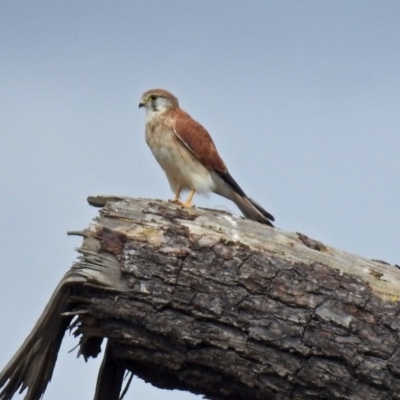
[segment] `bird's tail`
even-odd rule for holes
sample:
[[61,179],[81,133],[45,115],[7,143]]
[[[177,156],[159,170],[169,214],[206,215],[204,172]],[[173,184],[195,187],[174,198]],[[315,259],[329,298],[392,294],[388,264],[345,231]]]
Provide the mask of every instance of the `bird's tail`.
[[255,201],[248,197],[229,173],[228,171],[223,172],[213,171],[212,178],[215,184],[214,192],[234,202],[246,218],[266,224],[272,227],[274,226],[271,221],[274,221],[274,217]]
[[237,206],[246,218],[260,222],[268,225],[274,227],[271,221],[274,221],[274,217],[261,206],[256,202],[250,198],[240,195],[239,193],[233,192],[233,200]]

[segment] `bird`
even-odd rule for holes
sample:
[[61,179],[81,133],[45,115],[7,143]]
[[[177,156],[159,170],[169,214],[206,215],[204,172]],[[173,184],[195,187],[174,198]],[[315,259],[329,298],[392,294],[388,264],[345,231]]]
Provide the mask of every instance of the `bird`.
[[[231,175],[219,154],[209,133],[200,123],[196,121],[186,112],[180,108],[178,98],[168,91],[163,89],[151,89],[142,94],[139,104],[139,108],[144,107],[146,111],[146,117],[145,140],[157,161],[165,172],[171,188],[175,195],[171,201],[184,207],[193,207],[192,202],[195,193],[206,194],[213,192],[234,202],[245,217],[273,227],[274,217],[255,201],[248,197]],[[184,203],[180,199],[181,191],[190,191],[187,199]]]

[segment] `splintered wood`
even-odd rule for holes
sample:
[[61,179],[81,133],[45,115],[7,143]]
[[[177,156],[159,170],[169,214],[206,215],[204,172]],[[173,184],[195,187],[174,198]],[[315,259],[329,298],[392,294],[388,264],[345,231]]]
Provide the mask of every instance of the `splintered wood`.
[[[74,320],[75,334],[80,336],[80,353],[86,358],[98,355],[103,337],[108,339],[107,356],[112,362],[161,388],[182,389],[214,399],[272,400],[295,399],[347,399],[355,400],[400,399],[399,301],[400,269],[396,266],[365,259],[330,247],[303,234],[289,233],[216,210],[184,209],[174,204],[158,201],[100,196],[88,199],[91,204],[100,207],[100,215],[87,230],[77,233],[84,236],[80,259],[66,275],[60,287],[70,288],[68,305],[62,310],[64,317],[52,315],[52,319],[64,318],[58,329],[65,329],[65,319]],[[9,384],[13,365],[0,374],[0,385],[4,385],[2,400],[11,399],[15,387],[24,382],[23,376]],[[107,378],[103,372],[99,379],[98,389]],[[28,361],[22,354],[18,359],[20,364]],[[55,364],[51,360],[45,365],[52,370]]]

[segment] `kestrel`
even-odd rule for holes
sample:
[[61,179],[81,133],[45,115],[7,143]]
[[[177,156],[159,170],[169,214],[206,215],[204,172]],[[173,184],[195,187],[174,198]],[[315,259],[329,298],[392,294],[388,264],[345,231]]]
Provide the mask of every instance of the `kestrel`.
[[[253,200],[247,196],[230,174],[225,164],[219,155],[211,137],[205,128],[179,107],[178,99],[168,91],[161,89],[153,89],[145,92],[140,99],[139,107],[145,107],[147,115],[145,138],[147,143],[156,159],[164,171],[175,196],[172,201],[186,207],[192,207],[192,200],[196,192],[203,194],[214,192],[234,202],[241,211],[245,217],[268,225],[273,226],[274,217]],[[190,190],[186,203],[179,201],[182,190]]]

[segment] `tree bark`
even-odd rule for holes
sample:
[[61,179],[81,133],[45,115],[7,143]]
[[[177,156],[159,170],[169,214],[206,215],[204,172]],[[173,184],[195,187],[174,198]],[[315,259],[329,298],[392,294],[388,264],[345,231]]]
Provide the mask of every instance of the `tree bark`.
[[73,233],[84,236],[80,259],[64,277],[34,330],[11,361],[0,374],[1,400],[9,400],[18,389],[27,387],[27,400],[38,400],[45,390],[53,369],[63,333],[74,317],[75,334],[80,336],[80,352],[85,358],[97,356],[103,338],[108,338],[107,355],[98,382],[97,399],[101,399],[102,386],[117,396],[114,381],[119,390],[125,369],[161,388],[182,389],[217,400],[250,399],[347,399],[355,400],[400,399],[399,301],[400,267],[345,253],[302,235],[275,229],[216,210],[186,209],[166,202],[110,197],[89,198],[90,205],[101,206],[100,215],[87,230]]

